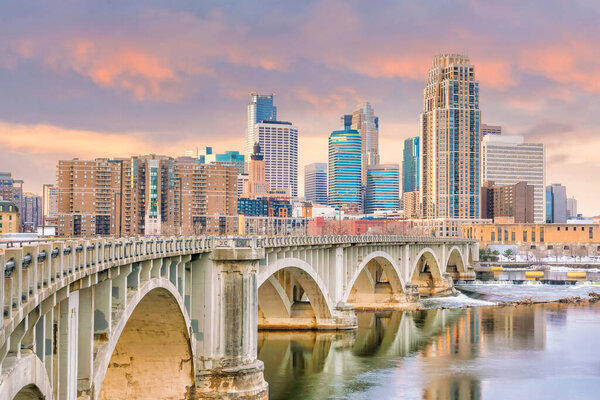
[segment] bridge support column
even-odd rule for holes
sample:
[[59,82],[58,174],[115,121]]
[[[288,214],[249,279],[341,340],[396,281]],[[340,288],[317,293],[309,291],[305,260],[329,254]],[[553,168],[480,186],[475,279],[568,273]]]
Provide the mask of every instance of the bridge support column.
[[[264,257],[264,248],[216,248],[205,266],[199,265],[192,272],[193,279],[196,283],[203,282],[205,287],[205,293],[213,293],[203,311],[191,311],[195,316],[203,320],[198,322],[203,331],[202,336],[198,341],[195,384],[190,397],[198,399],[202,398],[237,399],[255,400],[268,398],[268,386],[263,377],[263,363],[257,359],[257,315],[258,311],[257,288],[258,261]],[[212,272],[205,270],[212,266]]]

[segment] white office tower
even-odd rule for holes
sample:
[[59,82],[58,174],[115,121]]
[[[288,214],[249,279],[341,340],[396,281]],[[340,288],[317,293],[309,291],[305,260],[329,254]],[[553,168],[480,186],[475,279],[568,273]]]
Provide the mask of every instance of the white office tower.
[[265,164],[265,177],[272,191],[287,191],[293,197],[297,197],[298,181],[298,129],[289,122],[279,121],[260,122],[254,125],[254,131],[257,135],[261,155],[263,156]]
[[545,149],[542,143],[525,143],[522,136],[507,136],[490,134],[485,136],[482,141],[481,171],[482,183],[493,181],[495,185],[509,185],[524,181],[534,186],[534,223],[545,223]]
[[366,186],[366,182],[367,166],[379,165],[378,137],[378,117],[375,116],[374,111],[369,102],[365,102],[358,105],[352,115],[352,120],[351,129],[357,130],[361,134],[362,148],[362,166],[361,171],[362,177],[361,181],[363,186]]

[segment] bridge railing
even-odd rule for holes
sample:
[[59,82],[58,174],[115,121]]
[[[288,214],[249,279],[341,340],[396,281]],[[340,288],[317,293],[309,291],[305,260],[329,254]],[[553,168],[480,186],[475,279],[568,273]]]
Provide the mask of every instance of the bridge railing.
[[[0,249],[0,265],[3,269],[4,282],[0,287],[0,305],[3,310],[4,326],[11,325],[14,329],[23,317],[22,310],[25,304],[32,301],[36,305],[63,287],[87,275],[109,268],[147,259],[206,252],[225,247],[270,248],[293,246],[355,244],[406,243],[466,243],[475,241],[469,239],[422,237],[413,236],[362,235],[358,236],[278,236],[264,237],[160,236],[86,239],[69,239],[31,243],[16,247]],[[0,346],[5,342],[5,333],[3,329],[0,333]]]

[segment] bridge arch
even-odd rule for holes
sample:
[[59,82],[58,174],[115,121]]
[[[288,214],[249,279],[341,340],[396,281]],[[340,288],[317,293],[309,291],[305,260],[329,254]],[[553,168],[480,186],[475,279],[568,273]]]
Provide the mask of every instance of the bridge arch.
[[9,365],[3,365],[3,369],[10,370],[4,380],[5,384],[0,385],[0,398],[5,399],[21,400],[38,399],[53,399],[54,397],[50,380],[47,374],[47,370],[42,362],[35,353],[31,353],[23,352],[19,358],[15,357],[9,357],[4,361]]
[[334,315],[334,305],[324,284],[314,269],[305,261],[295,258],[284,258],[269,264],[266,268],[259,270],[258,279],[258,292],[259,326],[265,325],[267,321],[270,328],[315,328],[319,325],[329,325]]
[[95,372],[91,398],[104,399],[122,398],[135,399],[144,399],[150,397],[170,399],[182,399],[194,382],[194,346],[191,342],[191,323],[182,298],[176,287],[166,278],[154,278],[147,281],[129,300],[106,343],[100,347],[95,358]]
[[[389,294],[387,302],[393,302],[393,297],[404,293],[405,289],[405,283],[400,273],[400,268],[395,260],[388,253],[381,251],[376,251],[371,253],[362,260],[346,287],[343,297],[343,301],[351,303],[357,301],[361,301],[360,297],[364,300],[366,295],[373,298],[365,300],[379,302],[386,301],[377,295],[378,276],[374,277],[369,268],[373,261],[377,263],[375,267],[379,266],[387,281],[388,287],[384,296]],[[368,293],[359,293],[364,290]]]
[[[448,283],[444,281],[443,269],[445,266],[438,257],[435,251],[428,247],[422,249],[414,259],[414,263],[411,269],[411,283],[416,284],[419,292],[423,296],[428,296],[448,290]],[[451,281],[449,284],[451,289],[452,284]]]
[[466,272],[466,264],[465,256],[461,250],[458,246],[453,246],[448,252],[447,260],[445,261],[446,271],[452,275],[453,275],[453,278],[458,279],[458,274]]

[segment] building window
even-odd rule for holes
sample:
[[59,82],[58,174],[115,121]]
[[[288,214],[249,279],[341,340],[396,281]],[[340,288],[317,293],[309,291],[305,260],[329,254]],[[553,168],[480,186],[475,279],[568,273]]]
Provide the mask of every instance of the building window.
[[557,231],[560,231],[560,226],[558,226],[557,229]]
[[593,238],[593,227],[589,227],[588,230],[589,228],[589,239],[592,240]]
[[527,242],[527,232],[525,229],[523,232],[523,242]]
[[492,242],[495,241],[495,233],[493,230],[491,233],[491,240]]
[[531,237],[531,242],[535,242],[536,240],[536,231],[534,230],[532,230]]
[[540,242],[544,242],[544,228],[540,228]]

